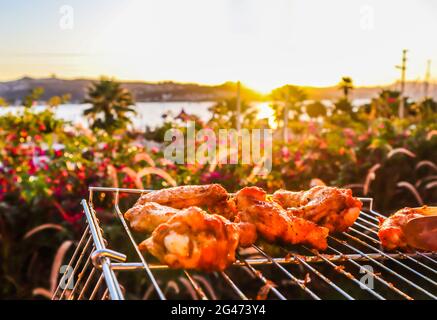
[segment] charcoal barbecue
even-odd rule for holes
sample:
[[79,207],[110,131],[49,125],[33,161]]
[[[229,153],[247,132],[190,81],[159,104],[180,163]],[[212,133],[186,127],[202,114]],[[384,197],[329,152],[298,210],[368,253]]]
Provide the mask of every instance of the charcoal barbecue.
[[[87,299],[92,300],[103,299],[117,300],[143,298],[148,299],[158,299],[187,298],[207,300],[212,299],[277,299],[281,300],[294,299],[381,299],[437,299],[437,253],[417,251],[408,254],[400,251],[386,252],[382,250],[377,236],[378,218],[384,216],[373,210],[373,198],[359,198],[364,204],[363,210],[354,225],[346,232],[329,236],[328,250],[322,253],[302,245],[292,246],[272,245],[265,247],[261,244],[254,245],[248,249],[239,249],[237,261],[225,271],[208,274],[190,270],[174,270],[156,262],[152,257],[141,253],[138,248],[138,239],[125,220],[119,202],[120,194],[135,195],[150,192],[149,190],[97,187],[89,187],[89,200],[81,200],[86,219],[85,229],[67,265],[73,271],[62,276],[52,298],[56,300],[66,299],[75,300]],[[105,224],[98,219],[94,206],[95,194],[103,194],[113,197],[115,218],[121,225],[123,243],[127,244],[129,253],[115,247],[105,236]],[[128,274],[135,274],[137,280],[123,282]],[[133,295],[133,291],[142,293]]]

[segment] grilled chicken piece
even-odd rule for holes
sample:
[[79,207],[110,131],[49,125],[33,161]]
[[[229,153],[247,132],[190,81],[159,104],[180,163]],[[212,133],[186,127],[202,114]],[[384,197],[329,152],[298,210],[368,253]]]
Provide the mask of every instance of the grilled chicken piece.
[[212,184],[208,185],[181,186],[158,190],[142,195],[137,202],[137,206],[149,202],[154,202],[177,209],[187,208],[192,206],[203,207],[213,207],[219,203],[222,203],[226,201],[228,196],[227,192],[220,184]]
[[[177,209],[166,206],[164,206],[154,202],[147,202],[142,205],[138,204],[128,210],[124,215],[125,219],[129,222],[132,229],[138,232],[152,233],[160,224],[165,223],[171,218],[182,211],[181,209]],[[245,247],[252,245],[256,240],[257,236],[256,229],[253,225],[243,222],[235,223],[235,224],[240,235],[240,246]],[[216,209],[217,214],[221,213],[218,206]]]
[[131,228],[136,231],[150,233],[154,231],[159,225],[168,221],[172,217],[176,214],[180,212],[180,210],[165,206],[159,204],[154,202],[147,202],[143,204],[137,204],[133,207],[128,210],[124,215],[125,219],[130,222]]
[[278,203],[267,201],[265,191],[257,187],[247,187],[240,190],[236,195],[235,199],[238,212],[237,221],[246,222],[254,224],[259,234],[263,236],[268,241],[273,242],[278,240],[292,244],[304,243],[320,250],[325,250],[327,246],[328,229],[323,227],[318,226],[314,223],[298,217],[286,215],[288,214]]
[[239,245],[242,247],[248,247],[255,243],[257,239],[257,231],[256,227],[253,223],[243,222],[239,222],[234,224],[238,227],[239,235]]
[[414,218],[423,217],[423,213],[421,213],[421,208],[404,208],[391,215],[388,219],[380,218],[379,229],[378,236],[381,242],[382,246],[386,249],[390,250],[399,249],[403,250],[408,249],[408,245],[404,233],[404,228],[407,223]]
[[276,191],[273,195],[273,200],[286,209],[289,216],[301,217],[316,223],[321,226],[327,227],[332,232],[342,232],[347,230],[355,221],[358,218],[362,205],[360,201],[352,196],[352,191],[349,189],[342,189],[333,187],[321,186],[316,186],[306,191],[295,192],[283,190]]
[[156,257],[162,262],[173,268],[178,268],[193,269],[207,271],[220,271],[224,269],[235,261],[235,252],[237,248],[239,240],[239,231],[237,225],[230,222],[222,216],[209,214],[197,207],[191,207],[182,210],[167,221],[167,222],[160,225],[154,230],[151,237],[142,242],[139,246],[140,250],[149,252]]
[[208,206],[208,210],[210,213],[217,214],[223,216],[229,220],[232,221],[236,220],[235,219],[237,214],[237,210],[236,205],[234,199],[231,199],[227,200],[221,200],[213,204]]

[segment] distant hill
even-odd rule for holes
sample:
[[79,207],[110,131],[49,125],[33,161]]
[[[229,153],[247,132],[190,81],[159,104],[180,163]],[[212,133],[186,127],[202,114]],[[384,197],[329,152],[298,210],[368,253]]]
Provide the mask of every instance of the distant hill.
[[[141,102],[154,101],[212,101],[225,99],[234,97],[236,90],[236,83],[228,82],[220,85],[212,86],[188,83],[162,82],[157,83],[139,82],[122,82],[122,86],[129,90],[134,96],[136,100]],[[34,87],[44,87],[44,93],[40,100],[46,100],[55,95],[71,94],[71,102],[82,102],[85,97],[87,89],[94,80],[86,79],[77,79],[69,80],[54,78],[47,78],[37,79],[26,77],[17,80],[0,82],[0,96],[12,103],[21,101]],[[242,86],[241,91],[244,96],[250,97],[251,100],[258,100],[263,99],[261,95],[250,89]]]
[[[155,101],[214,101],[235,97],[236,87],[235,83],[229,82],[219,85],[212,86],[189,83],[163,82],[154,83],[146,82],[122,82],[123,87],[131,91],[138,102]],[[76,79],[70,80],[55,78],[45,78],[37,79],[25,77],[18,80],[0,82],[0,97],[2,97],[12,104],[19,102],[28,94],[30,90],[36,87],[43,87],[45,91],[41,99],[46,100],[53,96],[68,93],[72,95],[71,102],[81,102],[85,99],[86,90],[94,80],[86,79]],[[336,99],[341,96],[341,92],[336,86],[331,87],[305,87],[310,99],[318,100],[327,99]],[[354,89],[353,94],[353,99],[368,99],[374,97],[383,89],[395,89],[399,87],[395,84],[389,86],[371,87],[359,87]],[[406,86],[406,94],[413,99],[419,99],[423,97],[423,84],[410,82]],[[263,100],[262,96],[251,89],[242,87],[242,95],[252,100]],[[437,99],[437,84],[431,84],[428,93]]]
[[[315,100],[334,100],[340,98],[342,95],[342,93],[336,85],[331,87],[304,87],[310,99]],[[394,83],[394,84],[382,86],[356,87],[352,92],[352,99],[370,99],[378,95],[383,89],[397,90],[401,89],[399,83]],[[407,82],[405,86],[405,95],[414,100],[418,100],[423,99],[424,95],[424,84],[420,82]],[[428,90],[428,95],[437,100],[437,84],[430,84]]]

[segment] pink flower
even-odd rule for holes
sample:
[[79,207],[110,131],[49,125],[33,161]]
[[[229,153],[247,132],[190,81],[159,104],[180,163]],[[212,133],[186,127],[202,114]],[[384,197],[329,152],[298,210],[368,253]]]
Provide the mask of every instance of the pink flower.
[[354,137],[355,135],[355,133],[353,129],[349,128],[345,128],[344,130],[343,128],[343,132],[346,136],[350,137]]
[[351,147],[355,146],[355,144],[353,140],[354,139],[347,138],[345,142],[347,146]]
[[205,173],[201,176],[200,181],[203,183],[210,183],[219,180],[223,178],[220,172],[215,171],[208,173],[210,172]]
[[361,135],[358,137],[359,142],[360,141],[364,141],[368,139],[369,135],[368,133],[365,133]]
[[312,134],[316,133],[317,126],[315,122],[313,121],[309,121],[308,126],[308,131],[311,135]]
[[290,156],[290,153],[287,147],[286,148],[285,146],[281,148],[281,154],[283,158],[287,158],[287,160]]
[[100,143],[99,146],[100,149],[103,150],[107,150],[109,147],[107,143]]

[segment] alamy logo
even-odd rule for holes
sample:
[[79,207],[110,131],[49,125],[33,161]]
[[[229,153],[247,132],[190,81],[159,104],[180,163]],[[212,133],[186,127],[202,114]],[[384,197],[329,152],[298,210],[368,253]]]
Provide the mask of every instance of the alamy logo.
[[68,5],[64,5],[60,7],[59,12],[61,15],[59,22],[59,27],[63,30],[70,30],[74,28],[74,10],[72,6]]
[[374,274],[373,267],[369,265],[364,265],[360,267],[360,274],[364,274],[360,279],[360,285],[362,289],[366,290],[370,289],[374,289]]
[[73,289],[74,285],[74,275],[73,268],[70,266],[66,265],[62,265],[59,272],[63,275],[62,276],[60,280],[59,285],[61,289]]
[[374,8],[369,5],[365,5],[360,7],[360,26],[362,30],[371,30],[375,28]]

